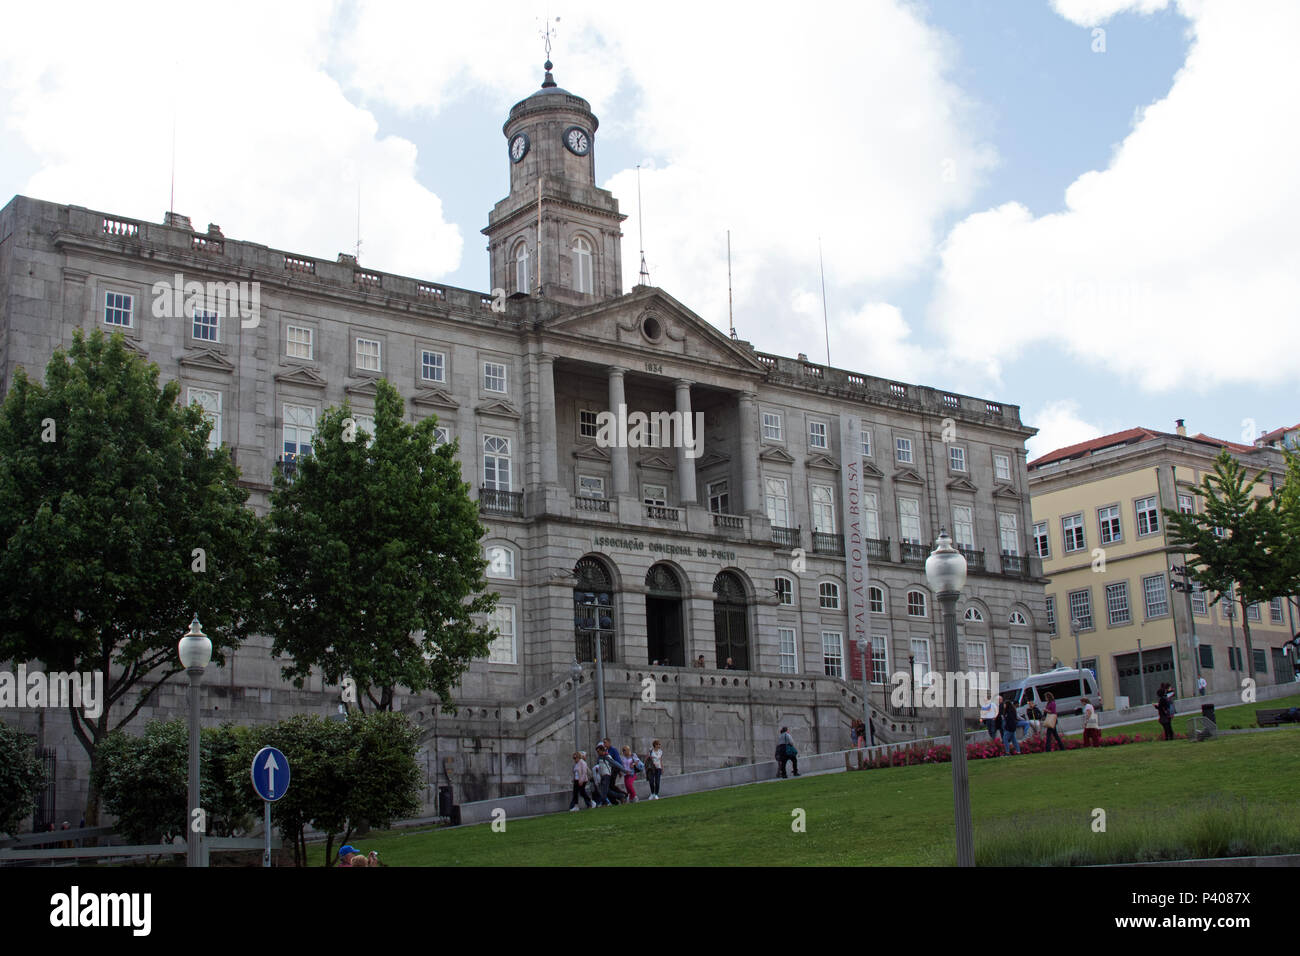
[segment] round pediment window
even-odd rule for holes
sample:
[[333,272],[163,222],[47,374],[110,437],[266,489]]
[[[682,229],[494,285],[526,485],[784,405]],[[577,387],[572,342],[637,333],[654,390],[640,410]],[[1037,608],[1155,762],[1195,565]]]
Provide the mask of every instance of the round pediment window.
[[656,343],[662,340],[664,333],[664,329],[661,321],[655,315],[651,314],[644,317],[641,324],[641,329],[645,337],[652,342]]

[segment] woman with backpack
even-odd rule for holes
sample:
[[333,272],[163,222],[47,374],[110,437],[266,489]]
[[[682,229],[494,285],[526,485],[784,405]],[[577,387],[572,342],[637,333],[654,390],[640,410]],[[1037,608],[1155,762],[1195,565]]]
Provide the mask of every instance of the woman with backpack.
[[634,784],[637,773],[644,771],[645,765],[635,753],[631,750],[630,746],[624,745],[622,749],[623,762],[626,769],[624,776],[624,786],[627,792],[629,804],[638,800]]

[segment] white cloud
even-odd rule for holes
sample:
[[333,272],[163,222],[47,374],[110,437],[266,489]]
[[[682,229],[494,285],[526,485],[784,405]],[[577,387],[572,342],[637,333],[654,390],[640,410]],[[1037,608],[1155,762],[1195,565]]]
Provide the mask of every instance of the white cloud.
[[1031,343],[1043,342],[1069,350],[1080,364],[1106,367],[1153,390],[1237,383],[1278,383],[1295,374],[1289,364],[1269,357],[1295,354],[1300,345],[1295,303],[1300,300],[1300,189],[1293,165],[1300,150],[1300,127],[1287,121],[1300,94],[1300,63],[1293,57],[1293,38],[1300,30],[1300,6],[1289,2],[1240,4],[1227,0],[1210,0],[1195,8],[1194,44],[1167,97],[1143,111],[1107,169],[1081,175],[1066,192],[1066,211],[1037,218],[1015,203],[970,216],[953,229],[941,248],[941,269],[930,311],[956,355],[993,375]]
[[1055,450],[1104,435],[1103,429],[1079,417],[1079,403],[1072,400],[1058,400],[1047,404],[1039,411],[1033,413],[1025,412],[1023,417],[1026,424],[1040,431],[1026,443],[1027,457],[1029,461]]
[[1103,22],[1121,12],[1150,14],[1164,10],[1168,7],[1170,0],[1052,0],[1053,9],[1060,15],[1081,26],[1093,26]]
[[0,34],[0,84],[11,96],[8,130],[34,152],[42,168],[22,189],[32,196],[160,222],[170,196],[173,115],[176,127],[175,209],[190,216],[201,232],[212,219],[230,236],[327,258],[355,247],[358,182],[364,211],[365,238],[361,259],[381,269],[433,277],[457,268],[463,243],[458,228],[443,219],[441,200],[416,181],[416,150],[411,142],[379,134],[373,116],[349,102],[322,66],[329,56],[333,6],[305,1],[289,3],[234,2],[217,7],[153,3],[133,4],[129,16],[108,4],[11,6]]

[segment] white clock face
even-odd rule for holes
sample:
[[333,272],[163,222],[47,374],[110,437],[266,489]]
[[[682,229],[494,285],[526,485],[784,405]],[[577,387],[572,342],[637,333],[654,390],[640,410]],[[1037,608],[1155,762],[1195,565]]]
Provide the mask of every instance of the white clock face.
[[590,149],[590,138],[586,131],[578,127],[571,127],[564,132],[564,142],[568,149],[575,154],[581,156],[586,155]]
[[512,161],[516,163],[520,162],[529,150],[529,141],[526,135],[521,133],[516,135],[511,141],[510,148],[510,153]]

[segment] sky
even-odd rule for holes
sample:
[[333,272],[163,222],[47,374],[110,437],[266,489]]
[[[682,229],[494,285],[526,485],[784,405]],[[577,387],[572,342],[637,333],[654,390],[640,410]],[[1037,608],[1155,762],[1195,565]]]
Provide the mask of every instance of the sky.
[[614,192],[624,213],[624,287],[637,282],[640,230],[652,282],[720,328],[727,329],[727,234],[730,230],[736,331],[759,350],[826,361],[821,275],[824,267],[831,365],[1018,405],[1024,422],[1039,429],[1029,456],[1136,425],[1172,431],[1177,417],[1199,432],[1238,442],[1299,420],[1300,186],[1300,60],[1291,48],[1300,30],[1300,5],[1290,0],[866,0],[847,3],[551,3],[436,4],[373,0],[93,4],[4,2],[0,49],[0,204],[17,194],[158,222],[170,205],[202,230],[216,222],[228,237],[327,259],[360,246],[360,262],[374,269],[487,291],[486,214],[509,189],[504,122],[510,106],[540,86],[544,16],[558,17],[551,50],[559,85],[589,100],[601,123],[594,139],[598,183]]

